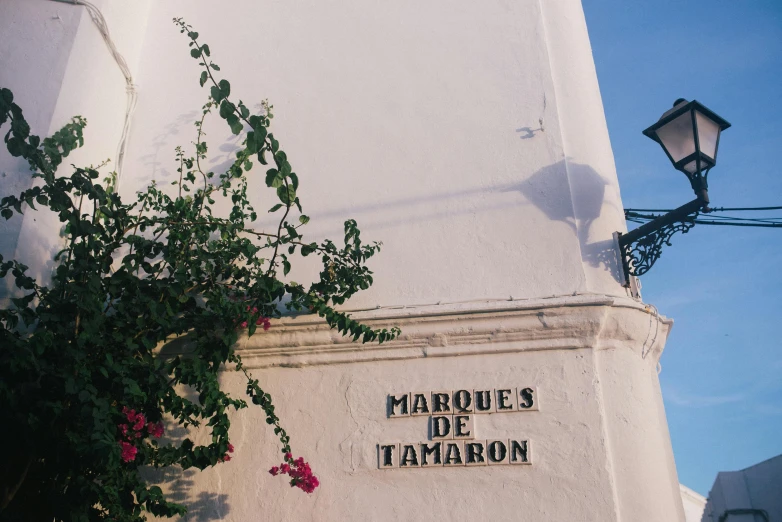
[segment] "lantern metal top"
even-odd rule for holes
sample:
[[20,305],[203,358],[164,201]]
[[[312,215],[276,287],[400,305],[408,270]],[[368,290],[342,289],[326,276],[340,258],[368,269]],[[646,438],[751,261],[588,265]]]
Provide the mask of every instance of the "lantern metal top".
[[696,100],[688,102],[685,98],[679,98],[674,103],[672,108],[664,113],[657,122],[643,131],[643,134],[657,142],[662,144],[656,133],[657,130],[683,114],[694,109],[700,112],[719,125],[721,131],[729,128],[731,124]]
[[709,170],[715,166],[720,135],[722,131],[730,127],[730,123],[697,101],[690,101],[680,98],[674,104],[673,108],[664,113],[656,123],[644,130],[643,134],[659,143],[675,168],[685,174],[690,181],[693,191],[708,202],[706,176]]

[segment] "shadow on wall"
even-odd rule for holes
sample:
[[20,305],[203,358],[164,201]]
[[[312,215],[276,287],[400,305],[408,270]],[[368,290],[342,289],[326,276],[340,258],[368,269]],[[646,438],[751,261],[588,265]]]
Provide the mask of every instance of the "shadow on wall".
[[[521,202],[504,202],[498,207],[497,203],[486,199],[484,195],[501,192],[518,192],[530,203],[540,209],[549,219],[567,223],[578,238],[583,263],[608,271],[619,285],[624,283],[616,243],[612,237],[590,242],[590,228],[600,216],[605,203],[606,180],[589,165],[562,160],[538,170],[521,182],[415,196],[406,199],[378,201],[368,205],[357,204],[347,208],[322,209],[311,214],[319,222],[337,217],[341,222],[318,229],[314,237],[339,235],[342,231],[341,220],[350,217],[376,230],[391,228],[406,224],[446,219],[462,214],[472,214],[525,204]],[[184,128],[194,136],[183,136],[186,155],[191,155],[188,144],[195,136],[195,129],[190,124],[198,118],[199,111],[191,111],[180,115],[176,120],[164,128],[154,140],[152,153],[142,157],[142,162],[152,171],[139,180],[142,186],[157,178],[159,182],[171,178],[176,163],[173,150],[169,151],[170,161],[161,149],[169,144],[171,136],[178,136]],[[236,151],[240,148],[239,137],[227,133],[224,139],[214,140],[205,167],[218,174],[228,169],[233,163]],[[476,204],[466,204],[460,208],[443,208],[442,202],[461,198],[474,198],[487,201]],[[516,130],[522,139],[534,138],[542,128],[523,127]],[[385,216],[377,222],[371,218],[391,209],[398,210],[390,220]],[[272,226],[277,223],[262,216],[256,226]]]
[[194,470],[183,471],[176,469],[166,471],[162,481],[167,484],[168,500],[184,505],[187,509],[187,514],[179,520],[186,522],[206,522],[214,520],[222,520],[231,511],[228,502],[228,495],[202,491],[196,494],[190,494],[195,484],[193,478],[200,471]]
[[169,145],[168,137],[180,135],[182,128],[187,129],[187,133],[183,136],[181,145],[187,157],[193,156],[193,147],[191,143],[197,138],[197,132],[193,124],[200,115],[199,111],[194,110],[182,114],[162,129],[160,133],[153,138],[151,152],[140,157],[141,162],[148,167],[149,171],[137,177],[138,190],[143,190],[153,181],[171,181],[167,178],[173,179],[172,174],[178,167],[176,159],[175,145],[169,150],[162,150]]
[[[152,140],[151,152],[140,157],[141,162],[150,170],[137,178],[139,185],[138,190],[143,190],[151,181],[169,182],[179,177],[176,171],[178,167],[175,149],[177,145],[181,146],[186,157],[193,157],[195,153],[193,144],[198,137],[197,129],[193,124],[198,121],[202,115],[201,111],[193,110],[181,114],[170,123],[162,128],[160,132]],[[219,120],[212,122],[214,128],[208,128],[209,117],[204,126],[205,131],[202,138],[210,147],[206,161],[201,165],[205,172],[211,171],[215,173],[215,178],[209,183],[216,184],[218,175],[226,172],[235,163],[236,153],[242,149],[243,135],[234,135],[223,122]],[[171,143],[170,138],[175,136],[181,138],[181,143]],[[215,136],[222,135],[222,139],[211,139],[206,130]],[[256,104],[256,112],[261,112],[262,108],[260,104]],[[245,126],[245,131],[250,129]]]
[[[183,505],[187,508],[187,514],[179,520],[186,522],[206,522],[214,520],[222,520],[230,512],[229,495],[215,492],[199,490],[195,491],[195,476],[200,473],[210,472],[211,467],[204,471],[193,469],[183,470],[174,466],[160,469],[147,468],[143,470],[142,475],[150,485],[158,485],[164,492],[167,500]],[[179,445],[187,438],[196,441],[198,427],[191,431],[169,420],[165,424],[165,436],[161,441],[161,445]],[[173,353],[186,353],[186,340],[180,340],[176,347],[172,348],[170,343],[162,348],[160,355],[166,358]],[[187,400],[198,403],[198,394],[191,388],[178,391],[180,395]]]
[[[605,201],[605,193],[607,182],[591,166],[564,160],[558,162],[540,169],[522,183],[503,189],[507,191],[517,190],[522,193],[528,201],[540,209],[549,219],[568,223],[578,237],[583,261],[593,267],[601,267],[612,275],[619,285],[623,283],[616,242],[611,238],[589,243],[591,225],[600,217]],[[567,199],[572,202],[571,206],[564,206],[560,204],[562,194],[567,194]]]
[[195,493],[191,492],[195,486],[194,478],[200,471],[192,469],[183,471],[178,468],[168,468],[161,470],[146,470],[145,477],[150,483],[161,486],[165,493],[167,500],[183,505],[187,508],[187,514],[179,520],[186,522],[206,522],[214,520],[222,520],[230,511],[227,494],[202,491]]

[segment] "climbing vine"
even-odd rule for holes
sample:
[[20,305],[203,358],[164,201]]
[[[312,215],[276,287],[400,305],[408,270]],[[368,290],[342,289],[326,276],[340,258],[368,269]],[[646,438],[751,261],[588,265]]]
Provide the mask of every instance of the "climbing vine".
[[[291,485],[311,493],[319,482],[303,458],[293,458],[291,437],[282,425],[269,394],[248,371],[235,347],[240,335],[252,336],[274,327],[271,320],[287,313],[317,313],[333,328],[357,341],[382,343],[399,335],[399,329],[372,329],[334,308],[373,283],[365,262],[380,251],[380,243],[363,243],[356,221],[346,220],[341,246],[330,240],[306,242],[302,230],[308,221],[298,195],[299,179],[277,137],[271,132],[272,106],[265,102],[255,112],[237,98],[197,32],[180,19],[173,20],[189,41],[190,53],[200,67],[200,85],[209,91],[196,124],[192,152],[180,147],[175,152],[177,178],[169,187],[152,184],[127,203],[113,189],[117,179],[100,175],[100,167],[74,167],[68,175],[62,175],[64,158],[84,143],[85,119],[77,116],[51,137],[41,139],[32,132],[10,90],[0,88],[0,127],[9,126],[4,141],[10,154],[25,159],[38,183],[19,194],[5,196],[0,202],[0,215],[7,220],[28,211],[54,211],[63,225],[64,248],[54,256],[55,268],[49,283],[35,280],[20,261],[0,258],[0,277],[10,279],[17,289],[9,305],[0,310],[0,412],[4,468],[0,477],[0,520],[139,521],[149,514],[167,517],[185,513],[185,507],[167,499],[162,490],[143,479],[141,468],[205,469],[229,461],[234,456],[228,412],[248,407],[248,401],[260,407],[280,443],[283,463],[271,469],[273,475],[288,475]],[[204,167],[209,151],[203,123],[214,115],[223,120],[243,144],[227,171],[214,173]],[[259,215],[247,196],[250,185],[269,187],[270,214],[277,217],[272,231],[252,227]],[[286,278],[298,256],[318,256],[322,265],[317,280],[305,286]],[[217,375],[228,366],[246,375],[246,397],[235,397],[222,389]],[[176,441],[165,437],[165,426],[208,428],[212,435],[208,444],[197,445],[188,438]],[[185,343],[185,354],[165,357],[159,348],[175,338]]]

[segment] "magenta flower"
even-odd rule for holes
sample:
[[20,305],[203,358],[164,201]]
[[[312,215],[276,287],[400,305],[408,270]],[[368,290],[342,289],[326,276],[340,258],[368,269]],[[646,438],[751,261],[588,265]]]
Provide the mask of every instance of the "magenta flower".
[[134,460],[136,456],[138,449],[130,443],[123,441],[119,443],[122,451],[121,456],[122,460],[127,463]]
[[147,426],[148,431],[153,437],[158,438],[162,436],[164,432],[164,428],[162,423],[149,423]]
[[[299,457],[293,461],[293,467],[286,463],[282,463],[280,467],[274,466],[268,472],[273,476],[280,474],[288,474],[291,478],[290,483],[291,487],[297,487],[308,493],[312,493],[319,485],[319,481],[317,477],[313,475],[309,464],[305,462],[303,458]],[[292,460],[290,453],[285,453],[286,460]]]
[[137,414],[135,418],[136,422],[133,426],[133,430],[135,431],[139,431],[143,429],[146,423],[146,420],[144,415],[140,413],[138,414]]

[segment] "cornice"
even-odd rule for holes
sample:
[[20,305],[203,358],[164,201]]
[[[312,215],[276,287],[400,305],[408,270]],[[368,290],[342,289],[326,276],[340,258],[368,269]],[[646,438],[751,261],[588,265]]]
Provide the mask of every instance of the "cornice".
[[630,299],[601,295],[576,295],[546,299],[494,301],[380,308],[353,312],[351,316],[375,328],[401,327],[402,333],[398,339],[381,345],[355,343],[331,329],[315,315],[290,316],[274,321],[271,329],[240,340],[237,348],[247,368],[294,367],[427,358],[527,352],[547,350],[608,349],[629,349],[656,364],[673,321],[656,314],[652,308]]

